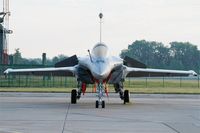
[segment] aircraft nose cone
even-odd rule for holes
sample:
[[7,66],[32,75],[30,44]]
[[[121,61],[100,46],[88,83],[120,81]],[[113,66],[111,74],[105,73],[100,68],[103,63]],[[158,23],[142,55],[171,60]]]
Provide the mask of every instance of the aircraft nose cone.
[[99,71],[98,75],[101,77],[107,76],[106,75],[106,71]]
[[109,71],[107,67],[100,67],[96,68],[97,69],[93,72],[93,76],[98,79],[103,79],[107,78],[108,74],[109,76]]
[[97,77],[102,78],[106,76],[106,71],[104,70],[98,70],[100,71],[96,71],[95,74]]

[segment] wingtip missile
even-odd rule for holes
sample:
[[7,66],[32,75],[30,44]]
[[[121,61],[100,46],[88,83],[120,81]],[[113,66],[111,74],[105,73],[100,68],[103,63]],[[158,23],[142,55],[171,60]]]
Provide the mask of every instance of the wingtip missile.
[[9,68],[5,70],[4,73],[5,75],[9,74],[12,70],[13,69]]

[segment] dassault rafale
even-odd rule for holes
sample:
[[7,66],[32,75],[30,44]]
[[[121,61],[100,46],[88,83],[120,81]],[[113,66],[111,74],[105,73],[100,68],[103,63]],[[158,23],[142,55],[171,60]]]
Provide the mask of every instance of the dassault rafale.
[[[86,90],[87,84],[93,84],[97,95],[97,99],[95,103],[96,108],[100,107],[105,108],[105,104],[104,95],[108,95],[108,89],[107,84],[113,84],[114,86],[115,92],[119,94],[120,99],[123,100],[124,104],[129,103],[130,97],[129,90],[124,90],[123,83],[126,77],[150,77],[173,76],[187,76],[191,75],[195,76],[198,74],[191,70],[187,71],[177,70],[155,69],[147,68],[146,65],[136,60],[129,57],[122,58],[114,56],[110,56],[107,45],[101,41],[101,27],[100,30],[100,42],[95,45],[90,52],[90,50],[88,50],[89,55],[82,57],[78,57],[75,55],[55,64],[55,67],[47,68],[43,68],[21,69],[13,69],[9,68],[3,73],[7,74],[11,73],[18,74],[30,74],[41,75],[50,74],[54,75],[58,74],[66,76],[75,76],[77,80],[77,89],[73,89],[71,92],[71,103],[76,105],[77,100],[81,98],[81,94],[84,94]],[[103,14],[101,13],[99,14],[100,20],[100,28],[101,26]]]

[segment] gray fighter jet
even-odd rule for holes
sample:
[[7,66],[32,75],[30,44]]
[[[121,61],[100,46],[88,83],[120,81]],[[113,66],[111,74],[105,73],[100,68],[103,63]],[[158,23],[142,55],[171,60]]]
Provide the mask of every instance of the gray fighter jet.
[[[65,76],[75,76],[77,80],[77,89],[73,89],[71,92],[71,103],[76,104],[78,99],[80,98],[82,93],[85,93],[86,88],[87,84],[94,84],[94,87],[97,94],[98,99],[96,101],[96,109],[101,105],[105,109],[105,102],[103,99],[104,95],[108,93],[107,84],[113,84],[116,92],[119,93],[119,96],[124,103],[125,104],[129,102],[129,90],[124,90],[123,83],[126,77],[144,77],[177,76],[187,76],[191,75],[196,76],[197,74],[193,70],[185,71],[177,70],[155,69],[151,69],[146,67],[146,65],[136,60],[129,57],[122,58],[114,56],[110,56],[107,45],[101,42],[101,38],[99,43],[97,43],[93,48],[91,52],[88,49],[89,55],[84,57],[79,57],[79,58],[75,55],[55,64],[55,67],[49,68],[45,68],[23,69],[6,69],[5,74],[13,73],[22,74],[26,74],[28,73],[38,75],[49,73],[53,75],[59,74]],[[101,20],[102,16],[103,15],[99,15]]]

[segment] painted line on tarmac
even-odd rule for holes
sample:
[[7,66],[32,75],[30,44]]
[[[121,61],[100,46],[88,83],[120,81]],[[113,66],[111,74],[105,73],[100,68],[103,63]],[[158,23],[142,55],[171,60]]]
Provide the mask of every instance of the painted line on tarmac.
[[177,133],[182,133],[180,132],[176,129],[169,125],[163,122],[161,123],[166,126]]
[[67,109],[66,108],[66,113],[63,125],[62,132],[63,133],[64,133],[65,128],[67,119],[69,112],[70,106],[71,104],[69,102]]

